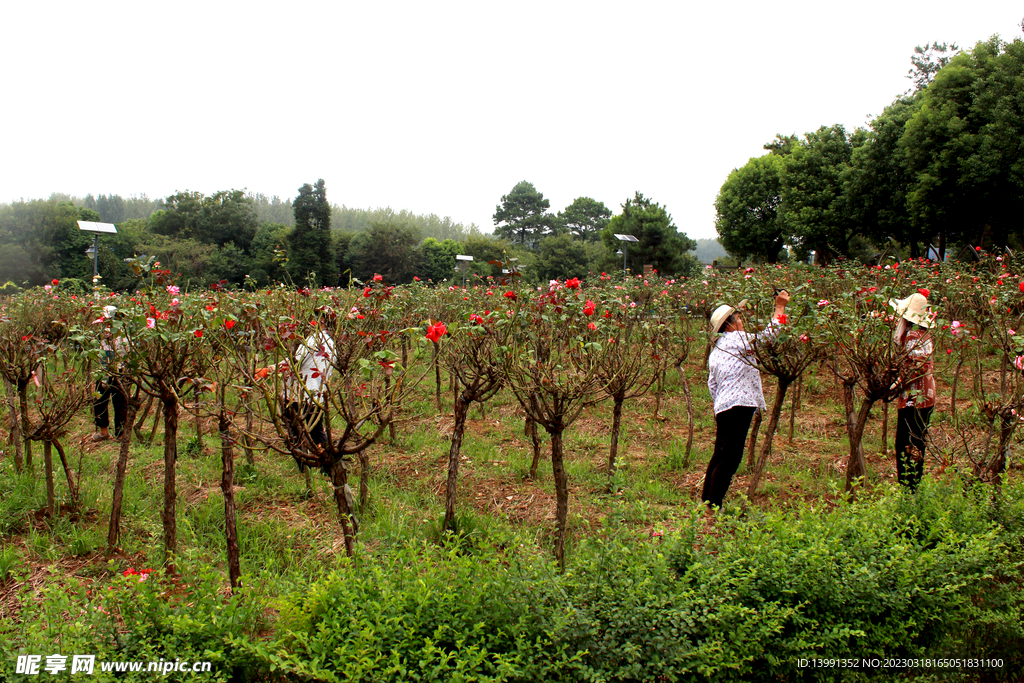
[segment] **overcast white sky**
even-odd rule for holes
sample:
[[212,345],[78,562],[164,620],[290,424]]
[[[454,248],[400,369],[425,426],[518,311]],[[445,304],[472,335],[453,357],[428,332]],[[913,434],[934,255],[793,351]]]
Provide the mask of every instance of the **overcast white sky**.
[[443,216],[490,231],[496,203],[521,179],[531,181],[558,212],[578,196],[591,196],[616,211],[637,190],[667,207],[680,230],[694,237],[715,237],[713,201],[728,173],[761,150],[778,133],[802,133],[835,123],[860,127],[905,90],[913,47],[937,40],[968,47],[997,33],[1006,41],[1020,37],[1024,6],[1019,0],[952,1],[866,0],[856,3],[784,0],[773,2],[415,2],[193,2],[75,2],[2,2],[0,56],[4,101],[0,109],[0,201],[48,197],[52,192],[163,196],[185,189],[206,192],[239,188],[290,199],[302,183],[325,179],[329,201],[353,207],[389,207]]

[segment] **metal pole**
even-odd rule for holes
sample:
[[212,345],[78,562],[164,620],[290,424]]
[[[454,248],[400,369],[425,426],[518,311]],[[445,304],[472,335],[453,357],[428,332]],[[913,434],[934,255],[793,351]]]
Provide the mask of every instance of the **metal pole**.
[[98,275],[98,234],[94,234],[93,249],[94,273],[93,277],[95,279]]
[[466,266],[467,262],[463,260],[462,264],[463,278],[463,288],[465,291],[466,281]]
[[623,242],[623,255],[624,259],[623,263],[623,267],[624,279],[627,275],[626,271],[627,267],[627,260],[628,242]]

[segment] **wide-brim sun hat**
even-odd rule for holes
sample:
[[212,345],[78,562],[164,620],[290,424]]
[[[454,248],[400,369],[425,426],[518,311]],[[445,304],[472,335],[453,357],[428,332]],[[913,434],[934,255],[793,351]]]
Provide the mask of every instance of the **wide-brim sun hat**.
[[927,302],[927,298],[920,293],[916,292],[903,299],[890,299],[888,303],[894,309],[897,315],[911,323],[927,328],[932,327],[934,316]]
[[737,309],[734,307],[726,304],[718,307],[711,315],[710,322],[711,332],[718,333],[722,325]]

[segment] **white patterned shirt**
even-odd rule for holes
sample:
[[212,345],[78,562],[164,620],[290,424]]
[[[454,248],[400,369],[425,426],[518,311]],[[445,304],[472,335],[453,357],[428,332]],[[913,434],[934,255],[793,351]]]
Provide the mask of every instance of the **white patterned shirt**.
[[731,331],[720,334],[715,342],[708,361],[709,371],[708,386],[714,405],[714,415],[738,406],[754,407],[764,411],[766,407],[760,374],[757,368],[751,344],[751,338],[764,339],[773,337],[778,330],[774,319],[763,331],[756,335],[743,331]]
[[[297,348],[294,357],[294,364],[292,368],[293,378],[285,387],[285,400],[298,401],[309,398],[317,402],[321,401],[324,391],[324,385],[330,378],[333,372],[333,363],[335,359],[335,345],[330,335],[322,330],[305,339]],[[297,385],[294,379],[295,374],[302,381]]]

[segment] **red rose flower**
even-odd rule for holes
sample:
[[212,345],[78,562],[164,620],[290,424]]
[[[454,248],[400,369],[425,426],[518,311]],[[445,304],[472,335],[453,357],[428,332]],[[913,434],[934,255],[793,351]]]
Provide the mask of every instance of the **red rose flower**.
[[427,331],[426,338],[434,343],[438,343],[439,339],[447,332],[446,327],[442,321],[429,326]]

